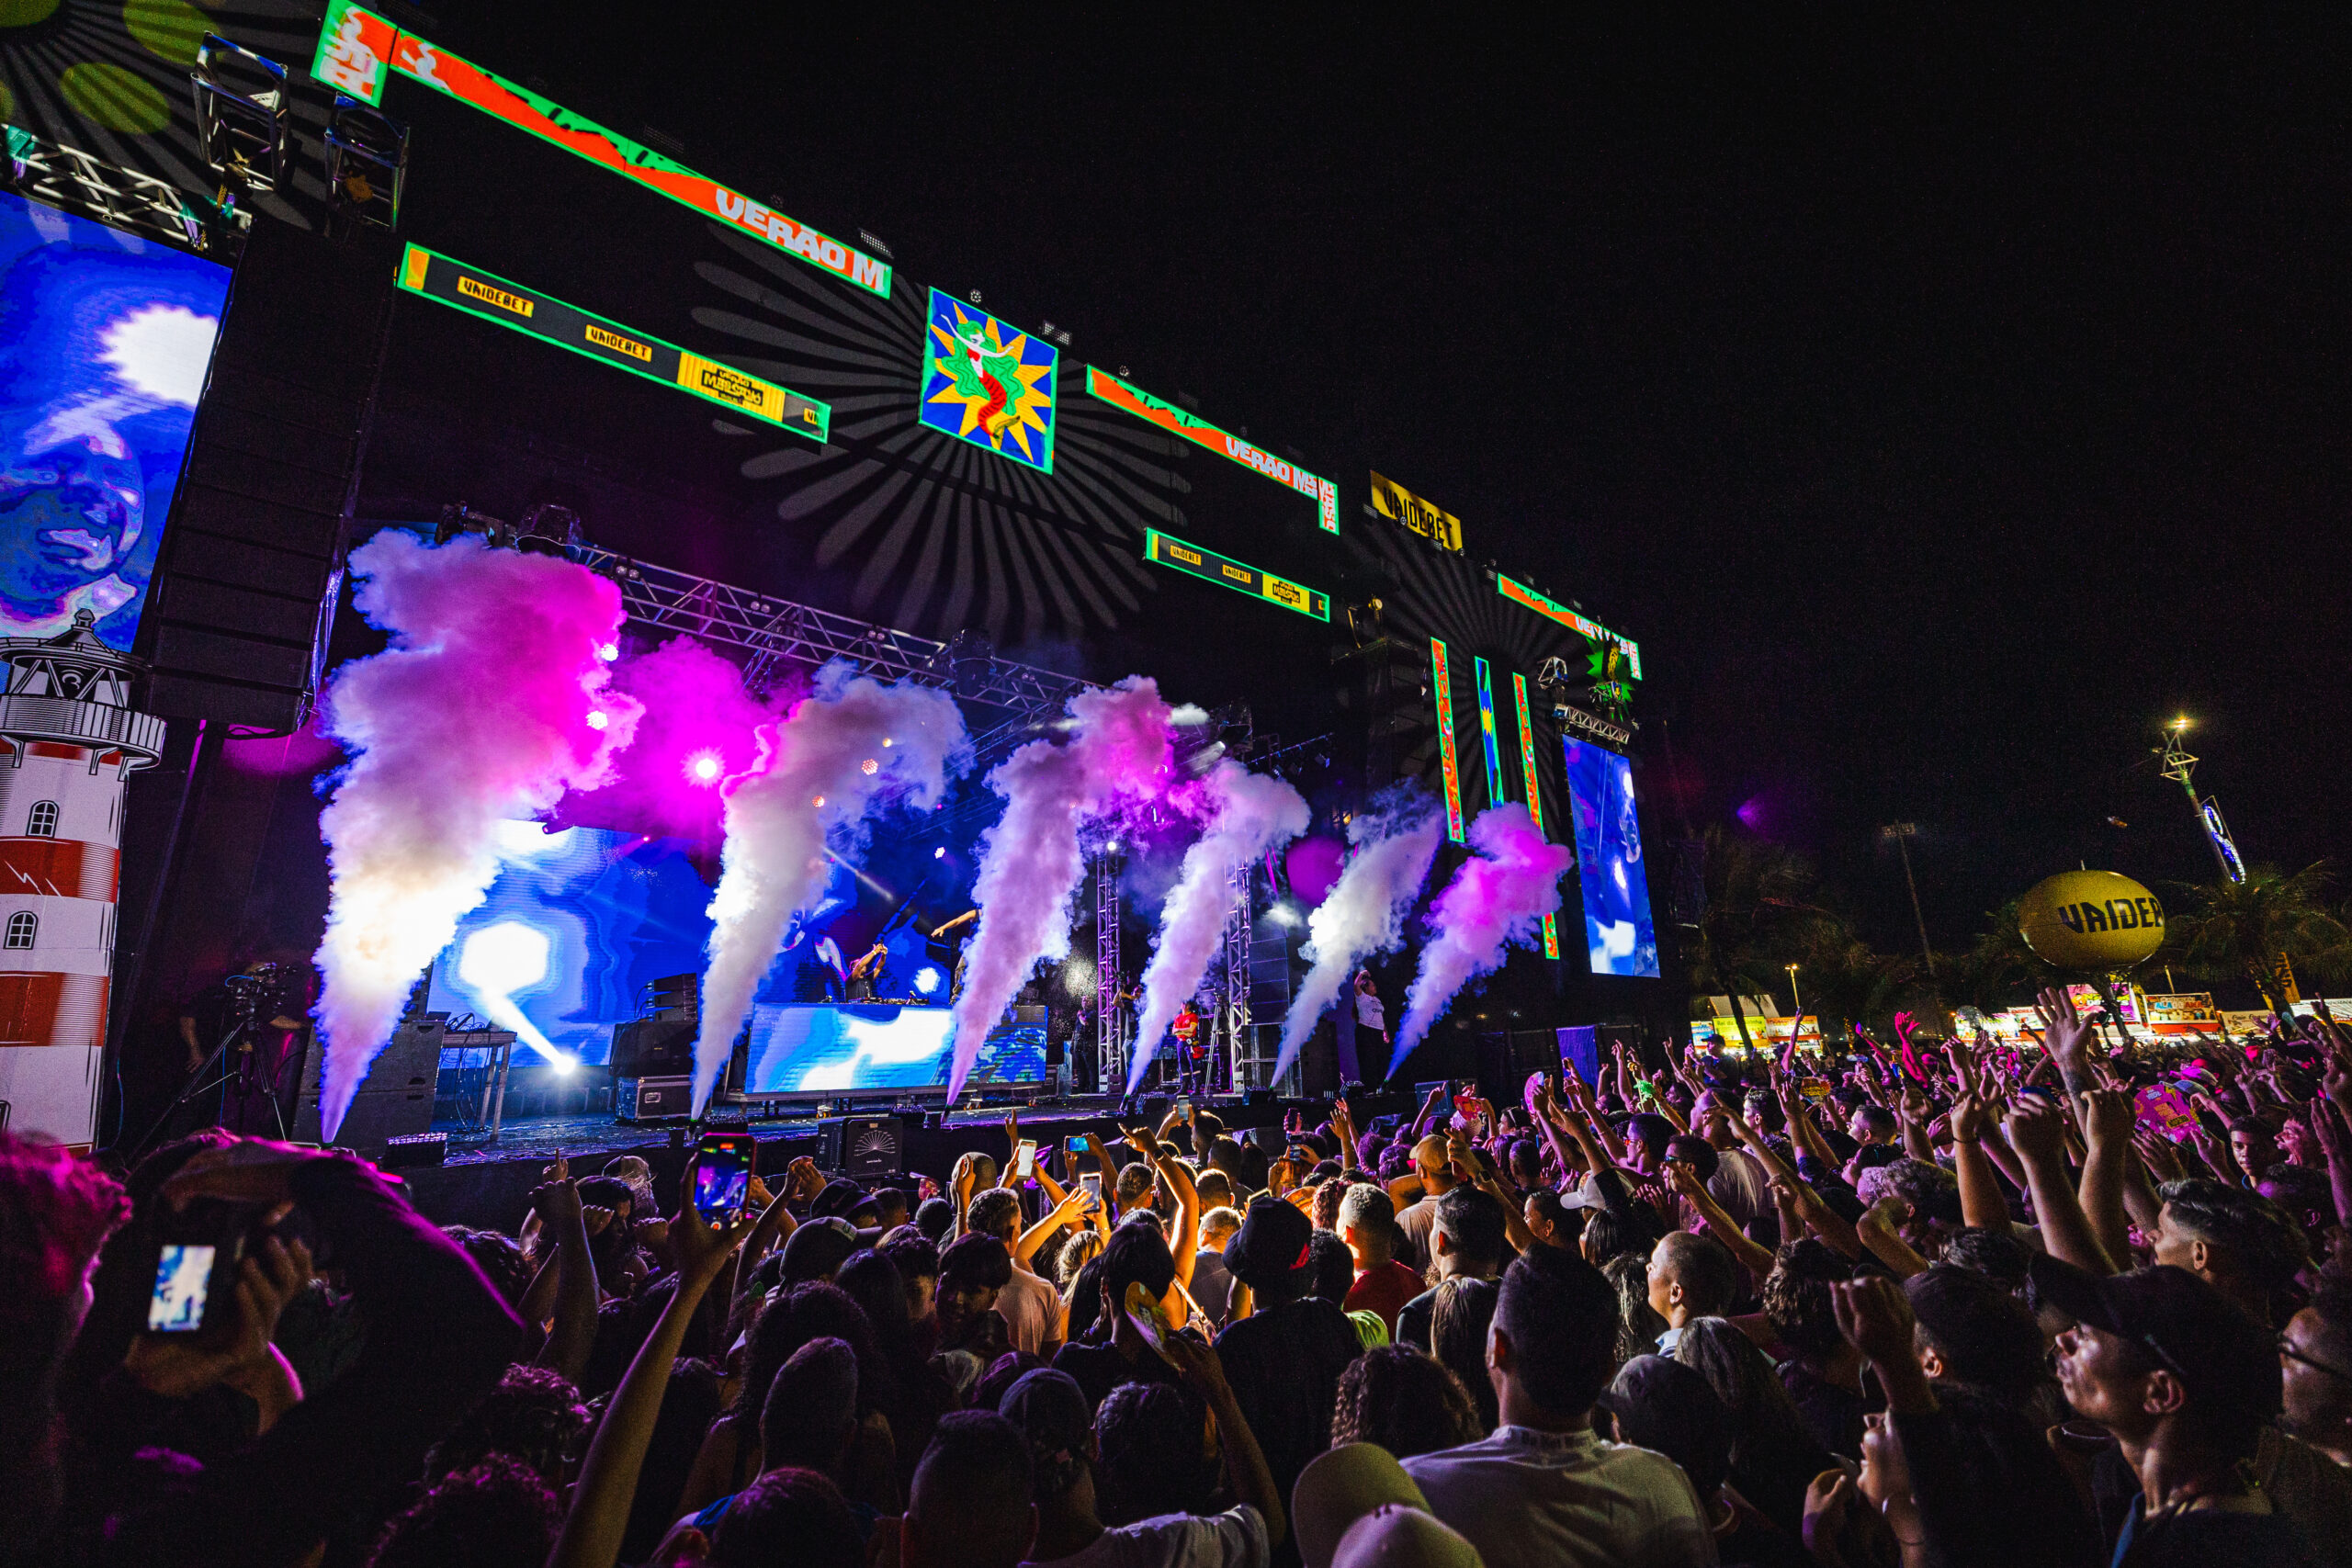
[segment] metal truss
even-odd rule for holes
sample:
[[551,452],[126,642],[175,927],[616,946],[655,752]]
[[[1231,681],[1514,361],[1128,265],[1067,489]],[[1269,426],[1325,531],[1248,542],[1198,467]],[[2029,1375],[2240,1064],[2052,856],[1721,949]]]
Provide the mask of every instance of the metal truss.
[[1091,684],[1071,676],[996,657],[985,639],[968,632],[944,643],[582,545],[572,548],[573,558],[619,584],[629,618],[644,625],[735,646],[750,652],[745,682],[755,690],[772,682],[785,664],[820,667],[833,660],[852,660],[871,674],[949,689],[963,701],[1012,711],[1015,717],[979,737],[982,754],[1041,720],[1059,716],[1068,700]]
[[1121,970],[1119,856],[1112,852],[1100,852],[1092,856],[1090,868],[1094,886],[1094,919],[1096,934],[1096,1017],[1098,1032],[1098,1089],[1105,1092],[1124,1092],[1126,1085],[1128,1014]]
[[[204,253],[212,250],[216,236],[181,189],[166,181],[106,163],[84,152],[47,141],[19,126],[6,127],[6,164],[0,167],[0,183],[26,197],[117,229],[156,236],[192,252]],[[250,213],[234,213],[231,220],[239,229],[251,224]]]
[[1253,863],[1248,862],[1235,867],[1230,874],[1229,910],[1224,931],[1222,963],[1218,983],[1225,1062],[1229,1089],[1237,1092],[1250,1086],[1243,1065],[1252,1039],[1251,953],[1254,932],[1252,903]]

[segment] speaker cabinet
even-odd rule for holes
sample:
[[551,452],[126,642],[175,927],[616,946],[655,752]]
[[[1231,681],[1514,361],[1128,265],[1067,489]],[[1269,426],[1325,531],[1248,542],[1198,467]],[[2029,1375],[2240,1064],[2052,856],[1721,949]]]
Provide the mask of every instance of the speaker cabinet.
[[630,1021],[616,1026],[610,1059],[611,1073],[615,1079],[691,1076],[694,1068],[694,1049],[698,1025],[693,1019],[653,1018]]
[[[446,1019],[431,1014],[413,1016],[403,1021],[383,1051],[372,1062],[332,1143],[373,1159],[381,1157],[390,1139],[427,1134],[432,1122]],[[294,1118],[293,1137],[296,1142],[324,1144],[319,1087],[324,1051],[315,1044],[306,1056]]]
[[833,1171],[854,1179],[899,1175],[904,1169],[904,1131],[899,1118],[887,1115],[857,1115],[823,1118],[819,1122],[816,1162],[820,1170]]

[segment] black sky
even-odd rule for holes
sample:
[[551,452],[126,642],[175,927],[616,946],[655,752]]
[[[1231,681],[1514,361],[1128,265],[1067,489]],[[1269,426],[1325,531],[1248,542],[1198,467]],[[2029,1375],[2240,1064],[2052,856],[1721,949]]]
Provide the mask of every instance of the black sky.
[[[2352,358],[2346,25],[2209,14],[2196,24],[1877,15],[1849,7],[1733,18],[1679,7],[1536,30],[1442,7],[1416,21],[1156,7],[1146,17],[999,6],[930,12],[727,6],[705,10],[529,6],[435,16],[429,36],[623,131],[650,123],[685,141],[685,162],[845,239],[871,230],[914,276],[986,294],[990,311],[1072,327],[1077,354],[1198,396],[1204,415],[1317,460],[1357,452],[1464,518],[1470,552],[1523,570],[1644,644],[1645,753],[1669,718],[1694,826],[1750,807],[1767,831],[1818,857],[1883,945],[1913,940],[1898,868],[1872,842],[1880,823],[1917,820],[1922,891],[1939,945],[1963,943],[1994,903],[2081,859],[2151,880],[2211,874],[2183,801],[2145,759],[2156,723],[2180,710],[2248,858],[2295,864],[2340,852],[2352,766],[2345,728],[2346,367]],[[583,214],[625,266],[628,224]],[[1329,467],[1353,508],[1364,476]]]

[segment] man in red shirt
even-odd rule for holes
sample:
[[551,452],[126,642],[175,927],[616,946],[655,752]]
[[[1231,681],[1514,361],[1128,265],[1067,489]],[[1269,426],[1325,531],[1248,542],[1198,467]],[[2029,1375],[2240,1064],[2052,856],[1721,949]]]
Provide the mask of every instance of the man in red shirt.
[[1399,1310],[1425,1288],[1420,1275],[1393,1257],[1399,1238],[1393,1204],[1384,1190],[1371,1182],[1351,1183],[1340,1201],[1336,1226],[1354,1258],[1357,1277],[1344,1302],[1346,1311],[1370,1311],[1379,1316],[1393,1340]]

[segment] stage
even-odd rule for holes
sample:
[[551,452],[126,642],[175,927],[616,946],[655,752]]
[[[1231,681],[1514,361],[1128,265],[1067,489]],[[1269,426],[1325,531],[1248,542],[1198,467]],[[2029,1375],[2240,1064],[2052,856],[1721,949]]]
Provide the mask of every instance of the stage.
[[[614,1156],[629,1153],[648,1160],[661,1192],[673,1191],[694,1139],[687,1122],[625,1125],[604,1112],[523,1118],[507,1122],[496,1145],[487,1144],[453,1122],[438,1122],[434,1130],[451,1138],[444,1165],[392,1171],[408,1184],[413,1201],[435,1222],[514,1233],[546,1166],[559,1156],[570,1159],[574,1178],[597,1172]],[[1004,1108],[954,1113],[938,1125],[924,1124],[938,1114],[904,1113],[906,1178],[871,1183],[915,1188],[918,1172],[944,1181],[958,1156],[972,1150],[1005,1157]],[[1114,1097],[1088,1097],[1017,1109],[1023,1135],[1046,1143],[1085,1133],[1115,1139],[1123,1129]],[[796,1158],[819,1153],[818,1119],[811,1117],[751,1122],[761,1175],[778,1175]],[[1304,1108],[1317,1123],[1328,1114],[1329,1102],[1216,1097],[1196,1102],[1236,1135],[1253,1127],[1280,1127],[1286,1111]],[[1360,1127],[1383,1115],[1411,1115],[1419,1100],[1406,1091],[1360,1097],[1351,1102]],[[1167,1112],[1169,1096],[1148,1095],[1125,1125],[1158,1124]]]

